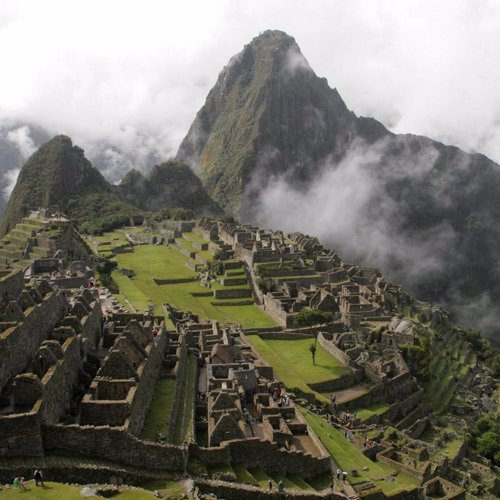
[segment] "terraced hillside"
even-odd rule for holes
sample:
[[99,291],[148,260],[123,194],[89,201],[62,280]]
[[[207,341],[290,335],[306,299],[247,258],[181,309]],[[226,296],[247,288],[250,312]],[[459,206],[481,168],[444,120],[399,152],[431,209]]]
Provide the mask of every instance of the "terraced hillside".
[[196,234],[189,232],[176,239],[175,244],[170,246],[149,244],[130,246],[125,253],[115,253],[117,247],[128,245],[125,235],[127,229],[92,237],[94,252],[102,256],[112,256],[118,262],[118,269],[125,269],[134,271],[134,277],[129,277],[116,270],[111,274],[120,291],[117,297],[125,308],[143,311],[153,304],[156,314],[164,315],[162,305],[167,302],[177,308],[185,311],[189,310],[205,319],[213,319],[223,322],[241,324],[246,328],[271,328],[276,326],[275,322],[255,305],[244,271],[240,263],[230,260],[222,262],[224,269],[223,274],[206,286],[202,286],[196,277],[198,270],[211,264],[214,254],[208,250],[207,241]]
[[471,370],[476,364],[475,355],[469,344],[468,346],[463,336],[459,330],[454,328],[443,330],[440,338],[433,344],[433,358],[430,367],[430,371],[432,378],[426,388],[426,400],[433,409],[438,412],[444,412],[452,401],[455,395],[455,392],[459,385],[464,383]]
[[10,265],[17,267],[22,267],[29,264],[30,259],[44,258],[49,257],[56,251],[54,243],[50,238],[50,233],[47,227],[47,223],[37,219],[27,218],[23,218],[12,230],[0,239],[0,262],[2,266],[6,267]]

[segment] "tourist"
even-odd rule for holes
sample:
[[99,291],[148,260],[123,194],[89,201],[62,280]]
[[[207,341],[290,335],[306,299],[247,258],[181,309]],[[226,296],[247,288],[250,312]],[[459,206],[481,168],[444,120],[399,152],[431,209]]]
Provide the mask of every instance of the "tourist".
[[339,469],[336,470],[337,479],[339,479],[340,481],[341,477],[341,470]]
[[343,479],[343,481],[345,484],[346,480],[348,473],[345,471],[343,471],[342,473]]
[[20,477],[19,480],[19,486],[21,490],[26,491],[27,489],[24,481],[24,477]]
[[272,479],[269,479],[268,483],[269,487],[269,491],[271,491],[273,487]]
[[15,477],[13,481],[13,487],[16,488],[20,488],[20,482],[18,477]]
[[43,472],[41,469],[37,469],[35,472],[34,477],[36,484],[37,487],[39,484],[39,482],[41,486],[44,487],[43,476]]
[[281,479],[278,484],[278,488],[279,492],[283,492],[284,490],[284,484],[282,479]]

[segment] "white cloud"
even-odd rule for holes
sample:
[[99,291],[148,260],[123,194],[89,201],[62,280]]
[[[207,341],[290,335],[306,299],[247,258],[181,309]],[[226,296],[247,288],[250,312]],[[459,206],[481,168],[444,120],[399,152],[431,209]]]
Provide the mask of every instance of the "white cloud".
[[[353,1],[232,1],[227,0],[178,2],[113,0],[101,1],[26,0],[22,2],[3,2],[0,11],[0,43],[3,69],[0,81],[0,118],[37,123],[55,133],[67,133],[87,149],[97,142],[106,142],[128,154],[148,145],[159,158],[173,154],[225,63],[254,36],[266,28],[282,29],[295,37],[315,72],[336,86],[350,108],[360,115],[373,115],[396,131],[418,133],[484,153],[500,161],[500,68],[497,63],[500,53],[500,3],[489,0],[477,4],[469,0]],[[139,155],[134,161],[143,162],[147,156]]]

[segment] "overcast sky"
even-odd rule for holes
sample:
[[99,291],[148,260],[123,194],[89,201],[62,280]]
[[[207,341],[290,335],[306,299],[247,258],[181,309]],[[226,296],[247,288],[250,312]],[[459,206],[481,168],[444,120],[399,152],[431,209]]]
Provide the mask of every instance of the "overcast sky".
[[263,29],[281,29],[293,35],[316,73],[327,78],[332,87],[337,87],[349,108],[359,115],[374,116],[393,131],[417,133],[483,153],[500,162],[500,2],[465,0],[385,0],[381,1],[293,0],[209,1],[95,0],[0,0],[0,124],[9,121],[36,123],[54,133],[66,133],[84,147],[91,147],[93,142],[106,141],[145,159],[150,149],[165,157],[173,154],[221,69],[232,56]]

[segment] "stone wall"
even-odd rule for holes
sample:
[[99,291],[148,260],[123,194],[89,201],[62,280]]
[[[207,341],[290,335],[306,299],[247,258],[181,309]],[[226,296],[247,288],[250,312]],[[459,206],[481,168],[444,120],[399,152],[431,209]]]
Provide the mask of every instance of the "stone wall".
[[65,289],[78,289],[82,286],[87,286],[88,281],[88,277],[84,276],[79,276],[75,277],[67,277],[50,280],[50,283],[58,287]]
[[266,313],[272,317],[277,323],[287,328],[293,328],[293,316],[282,309],[280,302],[268,294],[263,295],[264,306]]
[[351,373],[343,374],[337,378],[322,382],[318,383],[314,383],[308,384],[314,391],[323,393],[328,392],[336,391],[347,388],[355,384],[359,383],[362,379],[362,372],[358,371]]
[[143,441],[128,433],[122,428],[70,425],[52,425],[43,427],[43,442],[46,450],[58,449],[99,459],[105,459],[120,463],[143,468],[148,468],[169,471],[183,471],[187,458],[185,448],[171,445],[164,445]]
[[153,280],[156,284],[160,286],[163,285],[170,285],[174,284],[187,283],[196,281],[197,280],[193,277],[189,277],[191,278],[181,278],[171,279],[153,278]]
[[87,340],[92,348],[96,345],[97,341],[100,337],[102,332],[103,320],[103,316],[102,309],[100,305],[96,300],[90,304],[91,310],[88,315],[83,317],[81,320],[81,336],[83,340]]
[[175,367],[176,378],[175,397],[168,430],[168,441],[173,442],[174,438],[175,426],[174,424],[177,419],[179,411],[178,403],[182,398],[182,392],[185,386],[184,380],[185,381],[187,376],[188,358],[188,349],[186,336],[182,335],[180,338],[180,345],[177,351],[177,356],[178,360]]
[[154,389],[160,373],[161,365],[168,341],[166,332],[162,330],[162,334],[154,340],[154,347],[150,352],[143,372],[136,388],[135,396],[132,401],[128,427],[128,431],[132,434],[139,434],[142,430],[145,418],[153,397]]
[[57,423],[59,420],[69,408],[71,403],[73,384],[77,383],[79,371],[82,365],[80,355],[80,343],[76,337],[68,337],[62,347],[64,357],[58,361],[55,365],[51,366],[42,379],[43,391],[42,418],[44,422],[51,423]]
[[42,341],[46,339],[58,322],[65,314],[68,309],[68,304],[64,296],[54,291],[48,293],[43,302],[24,311],[24,320],[0,334],[0,374],[0,390],[7,381],[22,371],[31,361]]
[[241,289],[235,288],[237,289],[215,289],[213,292],[215,299],[229,299],[242,298],[251,297],[251,293],[250,289]]
[[22,270],[16,270],[4,275],[0,277],[0,311],[3,311],[8,302],[12,300],[16,300],[21,292],[24,288],[24,278]]
[[218,448],[201,448],[194,444],[189,446],[189,455],[208,465],[236,464],[249,468],[259,468],[267,472],[277,472],[284,475],[291,474],[297,474],[305,478],[310,478],[323,473],[329,472],[331,467],[330,457],[319,458],[299,451],[287,451],[279,448],[276,444],[256,438],[241,440],[234,440],[225,442]]
[[0,416],[0,457],[18,457],[43,456],[43,448],[41,428],[41,400],[38,400],[30,411],[23,413],[19,413]]
[[318,335],[318,340],[321,346],[328,352],[336,359],[345,366],[347,367],[351,366],[352,362],[351,358],[343,351],[337,347],[334,343],[325,338],[325,337],[321,331]]
[[345,500],[346,496],[340,493],[333,493],[327,490],[321,492],[293,490],[286,489],[284,493],[279,492],[276,487],[271,491],[267,489],[253,486],[212,480],[196,479],[195,483],[201,494],[207,494],[212,493],[218,498],[223,498],[226,500],[260,500],[285,499],[316,500],[320,499],[329,500]]

